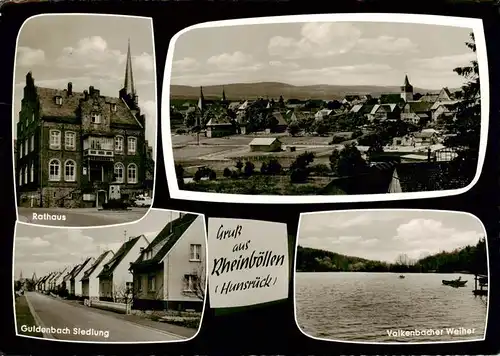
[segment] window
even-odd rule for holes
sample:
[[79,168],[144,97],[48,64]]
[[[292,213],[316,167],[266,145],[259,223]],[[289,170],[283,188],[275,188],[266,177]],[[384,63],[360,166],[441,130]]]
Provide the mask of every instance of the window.
[[49,163],[49,180],[52,181],[59,181],[60,179],[60,164],[59,160],[55,159],[51,159]]
[[127,182],[131,184],[133,184],[137,183],[137,166],[134,164],[129,164],[127,170]]
[[114,169],[115,181],[118,183],[123,183],[124,181],[124,165],[121,163],[116,163],[114,167]]
[[30,182],[34,182],[34,165],[32,162],[30,170]]
[[31,120],[33,123],[35,119],[35,115],[33,112],[31,116]]
[[127,150],[129,154],[135,154],[136,152],[137,145],[137,141],[135,137],[128,137]]
[[58,130],[50,130],[50,148],[53,149],[60,149],[61,147],[61,132]]
[[91,122],[96,124],[100,124],[101,122],[101,118],[100,114],[96,113],[92,113],[91,116]]
[[112,112],[116,112],[117,111],[117,107],[116,103],[111,103],[111,110]]
[[55,98],[55,101],[57,105],[62,105],[62,97],[58,96]]
[[123,152],[123,145],[124,141],[123,136],[116,136],[115,139],[115,151],[119,152]]
[[187,274],[189,275],[185,275],[185,282],[184,291],[189,292],[191,292],[195,290],[195,285],[197,278],[197,276],[192,274]]
[[23,169],[21,168],[19,172],[19,186],[22,186],[23,182]]
[[35,136],[33,134],[30,139],[31,141],[30,147],[31,151],[34,151],[35,142],[34,138],[35,140]]
[[193,261],[200,261],[201,259],[201,244],[191,244],[190,247],[190,260]]
[[28,168],[29,167],[25,166],[24,171],[24,183],[27,184],[28,182]]
[[76,181],[76,166],[75,162],[71,160],[67,160],[65,163],[64,180],[70,182],[72,182]]
[[24,150],[24,154],[25,156],[28,155],[29,147],[29,141],[27,138],[25,141]]
[[23,143],[20,143],[19,150],[19,157],[22,158],[23,156]]
[[156,283],[155,275],[152,275],[148,277],[148,292],[155,292],[156,290],[155,281]]
[[74,150],[76,147],[76,134],[75,132],[67,131],[69,132],[65,132],[65,149],[68,150]]
[[126,290],[127,294],[132,293],[133,293],[133,282],[126,282]]

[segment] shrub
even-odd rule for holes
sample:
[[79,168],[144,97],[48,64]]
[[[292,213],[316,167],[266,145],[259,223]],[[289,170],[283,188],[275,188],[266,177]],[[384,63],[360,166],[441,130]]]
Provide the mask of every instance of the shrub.
[[239,177],[239,175],[237,171],[232,171],[231,174],[231,178],[234,179],[238,179]]
[[255,165],[250,161],[246,161],[248,162],[245,162],[244,170],[244,174],[249,177],[250,176],[254,173]]
[[227,178],[231,177],[232,173],[232,171],[228,168],[226,167],[223,171],[223,176]]
[[210,180],[215,180],[216,178],[216,172],[214,170],[210,170],[209,176],[208,174]]
[[199,169],[200,170],[197,170],[195,174],[193,179],[194,179],[195,182],[199,182],[203,176],[203,171]]
[[273,159],[269,161],[267,165],[267,169],[266,173],[272,175],[277,175],[281,173],[282,171],[282,167],[278,160],[277,159]]
[[344,142],[346,139],[342,136],[333,136],[331,142],[330,140],[329,145],[338,144]]
[[329,167],[325,164],[318,164],[316,165],[311,167],[311,172],[321,175],[325,175],[331,172],[330,167]]
[[308,181],[307,180],[309,173],[308,169],[304,168],[296,168],[298,169],[294,169],[291,171],[290,178],[292,183],[302,183],[306,181]]
[[186,133],[186,130],[182,129],[177,129],[176,131],[176,135],[177,134],[181,135]]

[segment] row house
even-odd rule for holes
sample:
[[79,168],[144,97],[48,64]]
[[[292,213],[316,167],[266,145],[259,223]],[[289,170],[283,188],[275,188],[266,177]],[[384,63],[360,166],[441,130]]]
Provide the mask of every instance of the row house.
[[171,220],[155,237],[152,241],[148,241],[144,235],[129,238],[116,252],[106,250],[96,258],[87,258],[79,264],[61,271],[51,273],[39,279],[37,290],[41,292],[61,292],[64,288],[71,297],[90,301],[102,301],[122,303],[132,301],[132,308],[146,310],[183,309],[202,310],[205,294],[205,284],[206,242],[204,221],[201,215],[172,212]]

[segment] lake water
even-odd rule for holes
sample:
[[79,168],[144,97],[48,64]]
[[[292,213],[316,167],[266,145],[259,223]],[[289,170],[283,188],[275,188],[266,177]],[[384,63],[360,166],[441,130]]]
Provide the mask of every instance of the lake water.
[[[454,274],[405,274],[406,279],[400,279],[399,274],[385,273],[334,272],[336,273],[296,273],[296,316],[299,327],[309,336],[331,340],[369,342],[432,342],[483,339],[487,312],[487,297],[475,297],[472,292],[474,285],[474,276]],[[416,336],[416,332],[406,336],[389,336],[388,331],[414,331],[416,328],[420,331],[432,329],[434,334],[427,336]],[[441,281],[455,279],[460,276],[468,281],[467,286],[462,288],[454,288],[442,285]],[[472,335],[449,336],[446,328],[461,328],[475,329]]]

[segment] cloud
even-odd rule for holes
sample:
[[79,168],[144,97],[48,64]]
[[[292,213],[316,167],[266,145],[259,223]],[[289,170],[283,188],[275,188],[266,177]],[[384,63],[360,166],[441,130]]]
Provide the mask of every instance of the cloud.
[[386,55],[393,55],[407,53],[413,53],[418,52],[418,46],[414,43],[408,38],[401,38],[390,36],[380,36],[376,38],[362,38],[358,40],[355,50],[359,52],[364,53]]
[[473,52],[468,52],[468,53],[446,56],[441,56],[419,59],[413,59],[408,62],[408,67],[413,68],[417,70],[438,71],[447,71],[452,72],[454,68],[462,66],[470,65],[470,61],[477,60],[477,55]]
[[196,59],[188,57],[179,60],[173,61],[172,66],[172,72],[179,73],[190,72],[195,70],[199,68],[200,66],[199,62]]
[[[76,45],[63,48],[62,52],[55,62],[57,67],[63,69],[76,69],[87,73],[90,72],[106,76],[123,76],[126,57],[126,53],[119,50],[110,48],[105,39],[99,36],[93,36],[84,38],[78,41]],[[154,73],[154,59],[152,55],[144,52],[139,55],[132,56],[134,75],[138,72],[150,73]]]
[[269,61],[269,66],[271,67],[283,69],[296,69],[301,67],[296,63],[294,62],[289,62],[273,61]]
[[397,234],[392,240],[403,242],[408,245],[413,246],[425,246],[429,248],[439,248],[442,246],[446,250],[445,246],[449,245],[449,241],[452,241],[454,245],[461,246],[469,244],[475,244],[477,241],[483,234],[476,231],[461,231],[451,227],[446,227],[442,222],[431,219],[424,219],[413,219],[406,223],[400,225],[397,229]]
[[361,35],[361,31],[353,25],[348,23],[307,23],[302,26],[301,31],[301,38],[295,39],[290,37],[276,36],[271,38],[268,45],[268,53],[272,56],[277,56],[290,59],[307,58],[313,57],[320,58],[346,53],[355,46]]
[[34,49],[29,47],[19,46],[17,50],[17,56],[16,65],[27,67],[31,67],[37,65],[43,64],[45,61],[45,52],[40,49]]
[[[486,236],[483,228],[477,220],[468,216],[446,213],[438,214],[434,213],[400,212],[367,212],[353,211],[351,212],[339,212],[324,214],[311,214],[302,218],[298,239],[299,246],[326,250],[341,254],[383,261],[394,262],[399,255],[404,254],[413,259],[417,259],[444,251],[450,251],[470,245],[475,245],[481,237]],[[307,229],[303,225],[305,220],[307,224]]]
[[237,71],[257,69],[261,67],[261,64],[255,63],[253,57],[240,51],[237,51],[233,53],[224,53],[208,58],[207,64],[216,66],[219,70],[226,71]]

